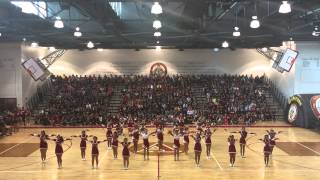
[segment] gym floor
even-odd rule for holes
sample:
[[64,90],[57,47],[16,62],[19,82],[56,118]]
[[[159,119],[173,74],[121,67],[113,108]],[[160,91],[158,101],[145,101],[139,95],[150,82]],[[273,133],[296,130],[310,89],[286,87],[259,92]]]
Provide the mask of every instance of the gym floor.
[[[242,158],[239,154],[239,146],[237,141],[237,155],[235,167],[229,167],[229,160],[227,138],[231,131],[239,131],[241,127],[219,127],[212,137],[213,140],[211,158],[207,160],[205,150],[205,145],[203,141],[202,146],[203,150],[201,156],[200,168],[195,166],[193,149],[194,143],[190,137],[189,154],[180,153],[180,161],[174,161],[173,158],[172,146],[173,138],[167,134],[168,128],[165,129],[165,140],[166,152],[159,155],[159,163],[155,136],[149,137],[150,145],[150,161],[144,161],[141,152],[134,156],[131,151],[129,170],[124,170],[122,165],[121,144],[118,149],[119,157],[114,160],[112,154],[112,150],[106,148],[106,143],[100,144],[99,169],[91,169],[91,145],[88,144],[86,155],[88,160],[82,161],[80,155],[79,138],[73,138],[72,142],[68,141],[64,143],[63,165],[63,169],[57,169],[56,157],[54,153],[55,145],[53,141],[48,141],[49,147],[47,154],[48,163],[43,167],[41,163],[39,148],[39,139],[28,134],[35,133],[39,133],[42,128],[30,128],[22,129],[17,133],[11,136],[5,137],[0,139],[0,179],[12,179],[16,180],[23,179],[40,179],[44,180],[67,179],[106,179],[129,180],[154,180],[158,179],[158,167],[159,169],[159,179],[163,180],[228,179],[248,179],[252,180],[263,179],[286,179],[290,180],[301,179],[319,179],[320,169],[320,134],[310,130],[288,126],[284,124],[265,123],[260,125],[264,127],[247,127],[248,132],[256,133],[256,135],[248,135],[246,151],[246,158]],[[262,152],[264,144],[259,139],[265,134],[265,130],[269,129],[271,125],[275,131],[284,131],[277,136],[279,139],[273,153],[269,167],[265,167]],[[80,128],[46,128],[47,134],[60,134],[66,137],[73,135],[79,135],[82,129]],[[90,128],[87,134],[98,136],[99,140],[105,139],[105,129],[99,128]],[[235,134],[236,139],[239,139],[239,134]],[[122,141],[123,135],[118,139]],[[150,131],[154,131],[154,128],[150,128]],[[141,138],[139,143],[142,143]],[[125,133],[127,136],[127,129]]]

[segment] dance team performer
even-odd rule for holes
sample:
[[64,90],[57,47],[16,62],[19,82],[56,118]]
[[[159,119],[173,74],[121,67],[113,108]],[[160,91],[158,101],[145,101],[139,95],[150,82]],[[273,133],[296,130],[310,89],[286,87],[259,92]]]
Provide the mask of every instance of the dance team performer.
[[273,151],[274,147],[276,144],[276,140],[278,140],[278,138],[276,138],[276,134],[280,134],[282,131],[277,132],[279,133],[275,132],[272,128],[269,132],[269,130],[266,130],[268,134],[270,145],[270,155],[272,156]]
[[155,133],[156,133],[158,141],[159,150],[162,151],[163,149],[164,134],[164,132],[163,134],[164,129],[162,125],[158,125],[158,126]]
[[211,157],[210,155],[211,151],[211,147],[212,143],[211,138],[212,134],[217,130],[215,129],[214,128],[213,133],[210,129],[210,125],[207,125],[207,126],[204,132],[204,135],[206,147],[206,151],[207,159],[210,159]]
[[123,147],[122,153],[123,159],[123,165],[125,170],[127,170],[129,166],[129,159],[130,155],[129,148],[128,148],[131,143],[129,141],[128,143],[128,138],[124,138],[124,141],[122,142],[121,143]]
[[132,138],[134,154],[136,154],[138,149],[138,144],[140,133],[138,125],[135,125],[132,132],[128,135],[132,137]]
[[118,142],[119,144],[118,137],[118,133],[117,132],[119,131],[115,131],[113,134],[112,139],[112,147],[114,159],[117,159],[118,153]]
[[239,142],[240,146],[240,153],[242,158],[245,158],[245,153],[246,139],[248,134],[256,134],[254,133],[248,133],[245,128],[246,127],[242,127],[242,129],[240,131],[236,132],[230,132],[233,133],[238,133],[240,134],[240,138]]
[[183,136],[184,148],[185,154],[188,154],[189,148],[189,131],[188,127],[185,127],[183,131]]
[[92,141],[88,141],[92,144],[92,152],[91,150],[92,158],[92,169],[94,169],[95,168],[94,166],[94,162],[96,162],[96,167],[97,169],[98,168],[99,158],[99,153],[98,144],[102,143],[107,141],[108,140],[98,141],[98,138],[95,136],[93,136],[93,140]]
[[258,139],[265,143],[263,150],[264,155],[264,159],[265,167],[268,167],[269,163],[269,159],[271,152],[270,140],[269,135],[265,135],[264,138],[265,139]]
[[190,136],[194,139],[195,143],[194,148],[195,158],[195,162],[197,167],[200,167],[200,158],[202,150],[201,143],[201,137],[200,133],[196,133],[195,137],[194,135],[192,135]]
[[112,124],[108,124],[106,133],[107,143],[107,147],[109,150],[112,146],[112,134],[113,136],[112,128]]
[[174,142],[173,141],[174,155],[174,161],[179,161],[180,141],[180,136],[178,128],[177,130],[176,128],[173,132],[169,131],[168,134],[171,134],[169,135],[173,136]]
[[50,140],[49,136],[46,134],[44,130],[43,130],[39,133],[41,134],[31,134],[31,136],[39,137],[40,141],[40,150],[41,158],[43,165],[46,161],[46,155],[48,147],[47,139],[48,140]]
[[81,157],[84,162],[86,159],[86,142],[88,137],[92,137],[92,135],[88,136],[86,133],[86,130],[83,130],[81,133],[81,135],[75,135],[70,137],[79,137],[81,139],[80,143]]
[[61,135],[57,135],[56,138],[57,139],[51,139],[49,140],[55,141],[56,145],[55,149],[55,153],[57,158],[58,168],[61,169],[62,167],[62,156],[64,152],[63,149],[62,145],[65,141],[70,140],[70,141],[73,139],[68,138],[64,139]]
[[149,140],[149,136],[155,133],[155,132],[150,133],[149,135],[148,130],[149,129],[143,128],[142,127],[140,134],[142,136],[143,140],[144,157],[144,160],[149,160],[149,145],[150,147]]
[[236,154],[235,142],[236,140],[234,137],[234,135],[230,135],[228,138],[229,151],[230,161],[230,167],[234,167],[235,160]]

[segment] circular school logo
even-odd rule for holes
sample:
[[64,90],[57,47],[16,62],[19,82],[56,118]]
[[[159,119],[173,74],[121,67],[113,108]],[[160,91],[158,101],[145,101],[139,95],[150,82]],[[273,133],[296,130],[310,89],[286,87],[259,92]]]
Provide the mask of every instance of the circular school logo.
[[316,95],[318,96],[313,96],[310,100],[310,105],[312,110],[314,114],[317,119],[320,119],[320,95]]
[[[163,147],[161,151],[160,149],[161,155],[162,156],[173,155],[174,153],[173,143],[163,142]],[[149,156],[157,156],[159,151],[159,146],[157,142],[150,142],[149,151]],[[139,143],[138,146],[137,154],[143,155],[144,153],[143,143]],[[180,153],[184,153],[183,144],[180,144]],[[130,152],[133,153],[134,153],[134,149],[133,145],[129,147]]]
[[163,77],[167,75],[167,67],[162,63],[156,63],[152,65],[150,69],[150,75],[152,76]]
[[298,105],[296,103],[292,103],[294,104],[291,104],[289,109],[288,112],[288,120],[291,124],[292,123],[297,119],[298,115]]

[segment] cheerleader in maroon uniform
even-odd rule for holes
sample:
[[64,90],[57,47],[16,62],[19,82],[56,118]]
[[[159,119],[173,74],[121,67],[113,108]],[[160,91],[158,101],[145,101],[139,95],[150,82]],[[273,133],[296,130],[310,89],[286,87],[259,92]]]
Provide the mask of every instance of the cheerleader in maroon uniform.
[[122,155],[123,157],[123,163],[124,169],[126,169],[127,171],[129,164],[129,159],[130,155],[129,148],[128,148],[131,143],[129,141],[128,143],[128,138],[124,138],[124,141],[122,142],[121,143],[123,147]]
[[62,168],[62,156],[64,151],[63,150],[62,144],[65,142],[63,141],[72,140],[68,138],[66,139],[65,140],[62,136],[58,135],[57,134],[56,139],[51,139],[56,142],[55,152],[57,159],[58,167],[59,169]]
[[133,130],[134,123],[133,123],[132,119],[130,119],[127,124],[128,128],[128,133],[130,134]]
[[134,155],[135,154],[137,153],[138,145],[139,137],[140,133],[139,132],[139,128],[136,126],[135,126],[131,134],[129,135],[132,136],[132,140],[134,148],[133,147],[134,151]]
[[191,135],[192,139],[193,138],[195,142],[194,148],[195,156],[195,162],[197,167],[201,166],[200,165],[200,158],[202,150],[201,143],[201,137],[200,133],[196,133],[196,136]]
[[210,126],[207,126],[207,127],[204,132],[205,143],[206,145],[206,150],[207,158],[210,159],[211,147],[212,142],[211,139],[212,134],[216,131],[216,129],[212,130],[214,131],[212,132],[211,133]]
[[168,133],[172,136],[173,136],[174,141],[173,145],[174,151],[174,161],[179,161],[180,141],[180,135],[178,130],[176,128],[173,132],[173,133],[169,131]]
[[272,129],[270,131],[266,130],[268,134],[270,146],[270,155],[272,155],[273,149],[276,144],[276,140],[278,140],[278,138],[274,137],[277,135],[275,134],[280,134],[281,132],[280,130],[278,133],[276,132]]
[[144,127],[141,131],[141,135],[143,139],[144,156],[144,160],[149,160],[149,145],[150,147],[149,141],[148,139],[150,135],[154,134],[155,132],[148,134],[148,130],[145,128]]
[[81,135],[75,136],[77,135],[73,136],[70,137],[79,137],[81,139],[80,143],[81,157],[83,161],[86,160],[86,142],[88,137],[92,137],[87,135],[85,130],[84,129],[81,133]]
[[117,132],[114,132],[113,134],[112,143],[112,147],[114,159],[117,159],[118,151],[118,136]]
[[185,127],[183,132],[183,136],[184,148],[185,154],[188,154],[189,146],[189,132],[188,127]]
[[103,142],[108,141],[106,140],[102,141],[98,141],[98,138],[95,136],[94,136],[92,141],[88,141],[92,144],[92,152],[91,150],[92,158],[92,169],[94,169],[94,163],[96,160],[96,168],[98,168],[98,167],[99,159],[98,161],[99,153],[98,144],[102,143]]
[[164,137],[163,132],[164,128],[162,126],[158,126],[156,132],[157,138],[158,140],[159,150],[163,150],[163,143]]
[[234,167],[235,160],[236,154],[235,141],[237,140],[235,140],[233,135],[230,135],[228,138],[229,149],[230,163],[230,167]]
[[112,144],[112,133],[113,135],[112,129],[112,125],[108,125],[106,133],[107,143],[107,147],[110,148],[111,148]]
[[245,158],[245,153],[246,139],[248,134],[256,134],[254,133],[248,133],[245,129],[245,127],[242,127],[241,131],[235,132],[230,132],[233,133],[239,133],[240,135],[240,142],[239,140],[240,146],[240,153],[242,158]]
[[45,163],[46,161],[46,155],[48,147],[47,139],[48,140],[50,140],[48,134],[47,136],[44,130],[43,130],[39,133],[41,134],[31,134],[31,136],[35,136],[40,138],[40,151],[42,163]]
[[269,164],[269,159],[271,152],[270,140],[268,135],[266,135],[265,134],[264,139],[258,139],[265,143],[263,150],[264,154],[264,161],[266,168]]

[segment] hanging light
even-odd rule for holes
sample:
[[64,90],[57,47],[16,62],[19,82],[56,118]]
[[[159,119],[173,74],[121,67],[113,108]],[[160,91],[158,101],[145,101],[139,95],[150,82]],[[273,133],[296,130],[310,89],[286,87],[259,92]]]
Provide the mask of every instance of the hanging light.
[[239,27],[235,26],[237,27],[234,27],[235,32],[234,30],[233,35],[235,37],[239,37],[241,34],[239,30]]
[[161,51],[161,46],[156,46],[156,51]]
[[280,13],[284,14],[292,12],[291,11],[291,7],[290,3],[287,2],[289,1],[282,1],[282,4],[280,5],[279,12]]
[[159,31],[155,32],[154,33],[155,38],[156,37],[160,37],[161,36],[161,32],[157,32]]
[[81,31],[80,33],[80,28],[78,27],[77,26],[75,30],[77,31],[74,32],[74,36],[77,37],[81,37],[82,35]]
[[2,33],[0,33],[0,38],[2,35]]
[[161,41],[156,41],[157,44],[161,43],[159,42]]
[[316,37],[320,36],[320,32],[317,25],[316,27],[315,25],[314,30],[312,33],[312,35]]
[[52,52],[56,50],[56,48],[52,46],[53,47],[49,47],[49,51]]
[[219,50],[219,48],[214,48],[214,50],[213,48],[214,52],[218,52]]
[[63,20],[62,22],[61,17],[57,16],[55,22],[54,23],[54,27],[59,28],[59,29],[64,27]]
[[260,23],[257,16],[252,16],[252,21],[251,19],[250,27],[255,29],[260,27]]
[[99,48],[97,48],[98,53],[99,52],[101,52],[105,49]]
[[94,48],[94,43],[91,41],[90,40],[87,44],[87,47],[90,48]]
[[226,41],[225,40],[222,44],[223,49],[224,48],[228,48],[229,47],[229,43]]
[[154,2],[153,7],[152,5],[151,12],[152,14],[156,14],[157,15],[162,13],[163,12],[162,9],[161,4],[160,6],[159,2]]
[[32,42],[31,45],[31,47],[36,48],[34,47],[38,47],[38,43],[36,42]]
[[153,28],[158,29],[162,27],[162,25],[160,21],[159,20],[155,20],[154,22],[153,20]]
[[26,40],[26,38],[21,39],[25,42]]
[[268,50],[268,48],[267,47],[263,47],[261,50],[263,51],[261,52],[267,52]]

